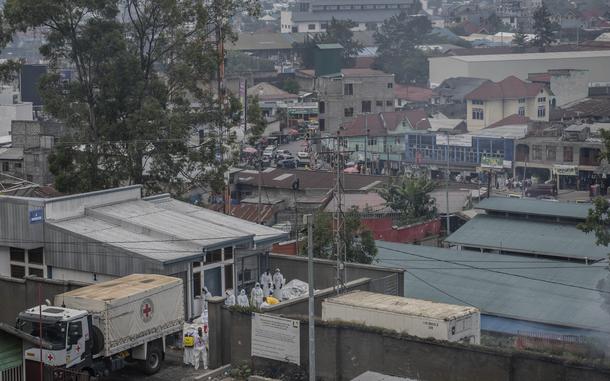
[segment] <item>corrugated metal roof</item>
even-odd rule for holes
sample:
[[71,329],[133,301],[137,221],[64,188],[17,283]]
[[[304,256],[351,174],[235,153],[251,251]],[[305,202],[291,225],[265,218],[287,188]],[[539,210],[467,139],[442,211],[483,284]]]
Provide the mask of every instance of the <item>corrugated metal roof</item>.
[[505,218],[486,215],[477,215],[445,240],[451,244],[482,248],[498,249],[526,254],[568,258],[598,260],[607,258],[610,249],[595,245],[595,237],[578,230],[574,225]]
[[388,295],[364,291],[356,291],[327,299],[326,302],[344,305],[385,311],[415,316],[446,320],[450,320],[478,312],[475,308],[452,304],[433,302],[425,300],[408,298],[392,295]]
[[529,199],[523,199],[503,197],[492,197],[482,200],[477,206],[478,209],[516,214],[546,216],[577,219],[586,219],[590,205],[584,204],[560,202],[555,202],[543,200]]
[[23,149],[21,148],[0,148],[0,160],[22,160],[23,158]]
[[166,198],[159,198],[148,201],[163,209],[170,211],[174,211],[188,216],[202,222],[212,222],[216,225],[225,228],[230,231],[235,235],[240,234],[250,236],[254,236],[254,241],[257,245],[266,242],[279,242],[288,238],[288,234],[282,231],[264,225],[258,224],[239,218],[223,214],[209,209],[203,208],[183,202],[168,197]]
[[530,321],[610,332],[610,300],[607,294],[575,287],[563,286],[557,283],[569,284],[587,288],[604,290],[610,292],[610,273],[607,268],[608,262],[590,265],[554,260],[456,250],[377,241],[380,265],[405,268],[405,296],[453,304],[473,305],[481,309],[481,313]]

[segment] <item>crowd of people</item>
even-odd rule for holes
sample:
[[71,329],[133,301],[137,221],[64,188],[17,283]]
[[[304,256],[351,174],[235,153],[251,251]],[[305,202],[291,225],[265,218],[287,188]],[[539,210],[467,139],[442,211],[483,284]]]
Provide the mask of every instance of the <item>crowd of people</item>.
[[286,283],[285,279],[279,268],[278,268],[272,276],[268,269],[260,276],[260,282],[257,282],[250,292],[250,297],[248,297],[245,289],[241,289],[237,299],[231,290],[227,290],[226,293],[225,305],[230,307],[237,305],[243,307],[253,307],[259,309],[266,306],[277,304],[282,300],[282,290]]

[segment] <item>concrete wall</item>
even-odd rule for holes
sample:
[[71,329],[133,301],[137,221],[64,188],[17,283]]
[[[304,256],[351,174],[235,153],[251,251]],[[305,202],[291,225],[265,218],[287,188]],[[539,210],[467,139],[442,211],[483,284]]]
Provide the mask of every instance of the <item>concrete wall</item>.
[[10,251],[8,246],[0,246],[0,276],[10,277]]
[[103,274],[97,274],[90,272],[79,271],[75,270],[55,267],[52,267],[51,273],[52,275],[52,279],[61,280],[67,280],[86,283],[91,283],[102,282],[118,278],[117,277]]
[[[347,265],[347,282],[364,278],[369,278],[375,280],[392,276],[396,276],[399,290],[398,294],[404,297],[404,270],[395,268],[384,267],[375,265],[366,265],[351,263]],[[303,281],[307,281],[307,258],[274,254],[271,254],[269,258],[271,272],[276,268],[280,269],[286,279],[298,279]],[[314,266],[314,285],[315,289],[323,289],[335,286],[336,272],[336,262],[329,260],[315,259]]]
[[551,78],[551,90],[556,100],[556,106],[560,107],[568,103],[588,97],[589,72],[585,70],[571,70],[566,73],[561,73],[553,74]]
[[[5,301],[0,311],[0,321],[9,324],[14,324],[18,313],[26,309],[43,303],[47,299],[53,301],[55,295],[63,293],[87,285],[83,283],[68,281],[65,282],[33,277],[27,277],[24,279],[15,279],[4,277],[0,277],[0,300]],[[41,295],[39,298],[39,291]],[[10,301],[10,303],[5,302]]]
[[[318,380],[349,380],[369,370],[395,376],[430,381],[465,380],[530,381],[555,381],[580,380],[595,381],[608,380],[610,369],[571,361],[524,352],[508,351],[479,346],[444,342],[405,336],[359,326],[339,326],[316,322],[316,375]],[[295,366],[271,360],[251,356],[251,314],[230,311],[224,308],[218,315],[223,318],[222,328],[230,328],[230,333],[220,332],[213,334],[225,345],[230,345],[230,351],[225,348],[214,350],[214,340],[210,340],[211,356],[217,353],[216,361],[227,360],[221,356],[230,354],[230,362],[236,366],[246,363],[253,364],[255,369],[294,370]],[[308,357],[308,323],[302,320],[300,336],[300,355],[301,369],[307,369]],[[217,322],[210,316],[211,333]]]

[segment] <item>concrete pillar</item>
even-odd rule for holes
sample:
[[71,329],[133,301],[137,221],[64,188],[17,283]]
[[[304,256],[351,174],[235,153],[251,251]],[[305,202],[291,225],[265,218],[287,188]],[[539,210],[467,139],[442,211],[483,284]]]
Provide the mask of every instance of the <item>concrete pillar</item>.
[[208,335],[209,341],[209,366],[211,369],[215,369],[223,365],[222,362],[222,332],[223,328],[222,315],[222,308],[225,298],[223,297],[213,297],[208,300],[208,327],[209,331]]

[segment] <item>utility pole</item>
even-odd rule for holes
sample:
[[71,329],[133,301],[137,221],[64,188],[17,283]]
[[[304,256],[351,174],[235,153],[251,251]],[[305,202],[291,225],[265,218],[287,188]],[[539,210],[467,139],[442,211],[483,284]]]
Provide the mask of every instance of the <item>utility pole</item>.
[[449,198],[449,180],[450,176],[449,161],[449,149],[450,137],[449,133],[446,133],[447,139],[446,163],[446,174],[447,172],[446,181],[446,190],[445,194],[446,198],[446,228],[447,236],[449,236],[450,232],[450,221]]
[[257,223],[260,224],[262,223],[261,209],[262,199],[262,147],[259,140],[258,149],[258,193],[257,216]]
[[367,156],[368,136],[368,114],[364,113],[365,119],[365,131],[364,150],[364,174],[367,174]]
[[345,280],[342,272],[345,266],[345,246],[343,241],[344,237],[343,231],[345,227],[344,222],[342,206],[343,202],[343,194],[342,173],[343,162],[340,132],[337,132],[336,145],[335,167],[336,173],[334,194],[335,200],[334,222],[335,234],[336,262],[337,291],[338,293],[342,291]]
[[248,113],[248,90],[247,88],[248,82],[246,78],[244,81],[244,137],[245,137],[247,133]]
[[313,215],[309,214],[304,216],[305,221],[307,225],[308,243],[308,282],[309,296],[308,313],[309,335],[309,381],[315,381],[316,372],[315,359],[315,314],[314,291],[314,281],[313,244]]

